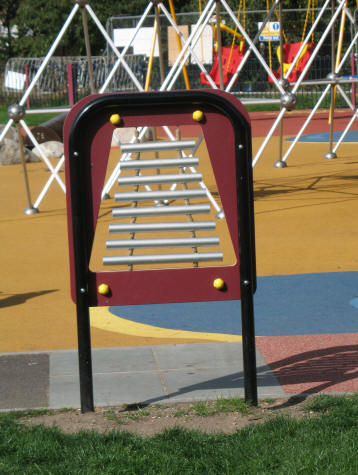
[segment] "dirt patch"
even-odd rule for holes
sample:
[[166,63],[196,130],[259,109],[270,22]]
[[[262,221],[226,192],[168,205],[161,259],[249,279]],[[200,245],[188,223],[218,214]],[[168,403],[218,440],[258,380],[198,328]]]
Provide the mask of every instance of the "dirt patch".
[[72,433],[91,430],[101,433],[117,430],[123,430],[145,436],[150,436],[160,433],[164,430],[176,427],[181,427],[191,430],[199,430],[206,433],[220,432],[225,433],[232,433],[248,425],[262,423],[279,416],[289,416],[297,419],[315,417],[315,412],[305,410],[308,398],[292,398],[261,401],[257,407],[250,407],[238,399],[212,401],[196,403],[182,403],[163,405],[124,407],[116,407],[96,408],[95,412],[82,414],[79,410],[57,411],[52,411],[48,414],[26,417],[18,421],[26,425],[43,425],[47,427],[55,426],[65,433]]

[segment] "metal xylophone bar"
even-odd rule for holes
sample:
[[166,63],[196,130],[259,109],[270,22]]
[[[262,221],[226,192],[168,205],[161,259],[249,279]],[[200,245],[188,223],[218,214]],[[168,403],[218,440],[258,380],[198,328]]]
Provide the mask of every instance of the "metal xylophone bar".
[[188,189],[186,190],[167,190],[136,192],[124,192],[118,193],[117,191],[114,195],[114,199],[116,202],[137,200],[140,201],[168,200],[173,200],[189,198],[203,198],[207,196],[205,190],[199,189]]
[[195,140],[179,140],[177,141],[159,141],[131,143],[122,144],[121,147],[122,152],[125,153],[141,152],[171,150],[190,150],[194,148],[196,143]]
[[136,207],[116,209],[112,209],[112,214],[114,218],[131,217],[157,216],[161,216],[193,214],[203,214],[210,213],[210,205],[202,204],[196,205],[184,205],[172,206]]
[[143,232],[173,232],[180,231],[180,232],[196,230],[200,231],[207,230],[213,230],[217,227],[214,221],[202,221],[188,222],[182,221],[184,222],[153,223],[137,223],[109,224],[109,233],[128,233],[132,232],[136,233]]
[[[210,213],[210,204],[191,204],[189,199],[206,197],[205,191],[201,189],[190,190],[187,184],[191,182],[199,182],[203,179],[201,173],[185,173],[185,168],[199,164],[199,159],[195,157],[186,158],[183,154],[184,149],[193,147],[196,141],[188,140],[181,140],[180,130],[176,129],[176,141],[166,142],[153,142],[126,144],[122,147],[122,151],[133,153],[137,153],[137,159],[123,163],[125,170],[136,170],[136,176],[120,177],[118,181],[119,186],[128,185],[134,186],[134,191],[127,193],[121,192],[114,194],[118,201],[132,201],[132,207],[113,209],[113,217],[118,218],[131,217],[131,224],[139,224],[135,221],[141,217],[151,216],[164,217],[180,214],[186,216],[190,223],[194,223],[193,214],[204,213]],[[106,249],[128,249],[128,256],[117,256],[103,257],[103,265],[129,265],[129,270],[133,270],[133,265],[153,263],[157,264],[191,262],[194,267],[198,267],[198,262],[223,260],[223,252],[198,252],[198,246],[219,246],[219,237],[196,237],[194,226],[185,229],[191,233],[191,237],[181,238],[162,238],[136,239],[135,228],[131,227],[130,239],[107,240]],[[169,253],[138,255],[134,255],[134,250],[158,248],[164,249],[170,247],[192,247],[192,253]],[[168,197],[184,200],[185,205],[151,206],[139,206],[142,197],[148,199],[161,200],[168,204]],[[177,150],[178,158],[159,159],[159,150]],[[184,190],[161,190],[161,184],[182,184]],[[156,191],[139,192],[139,185],[150,185],[156,184],[160,188]],[[179,167],[179,174],[161,174],[161,168],[172,168]],[[155,159],[141,159],[141,154],[145,151],[155,152]],[[156,175],[140,175],[140,169],[156,169]],[[163,222],[161,230],[168,231],[167,222]],[[147,229],[151,233],[155,232],[151,226]]]
[[195,157],[186,158],[174,159],[171,158],[167,159],[156,159],[134,160],[121,163],[121,170],[128,169],[134,169],[159,168],[157,167],[164,168],[169,168],[186,166],[197,166],[199,162],[199,159]]
[[209,261],[223,260],[223,253],[221,252],[211,253],[182,253],[170,254],[158,254],[131,256],[103,256],[103,265],[125,265],[148,264],[178,263]]
[[190,174],[174,174],[150,175],[127,177],[120,177],[118,181],[118,186],[135,185],[157,184],[174,183],[179,183],[196,182],[201,181],[202,177],[201,173],[192,173]]
[[154,239],[138,239],[108,240],[106,242],[106,248],[109,249],[136,248],[171,247],[181,247],[204,246],[213,246],[219,245],[219,237],[202,237],[200,238],[176,238]]

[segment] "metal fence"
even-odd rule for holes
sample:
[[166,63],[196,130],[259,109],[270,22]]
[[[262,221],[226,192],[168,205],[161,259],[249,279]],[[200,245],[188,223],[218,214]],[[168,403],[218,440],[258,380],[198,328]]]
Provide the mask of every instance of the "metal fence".
[[[83,57],[53,57],[44,70],[27,103],[27,107],[49,107],[69,105],[69,89],[68,65],[73,65],[75,94],[77,99],[89,94],[90,88],[87,58]],[[11,58],[0,73],[0,99],[2,104],[8,105],[18,101],[42,64],[44,58]],[[240,75],[239,79],[232,92],[240,97],[265,98],[279,98],[279,94],[274,86],[268,81],[267,74],[255,56],[251,54]],[[301,41],[306,15],[306,10],[283,10],[283,30],[288,43]],[[328,35],[311,67],[307,79],[325,78],[331,70],[332,65],[330,35]],[[94,85],[96,90],[100,89],[117,58],[109,47],[103,56],[92,58]],[[139,82],[144,86],[148,61],[144,55],[136,55],[131,51],[126,56],[126,60]],[[125,70],[120,66],[109,85],[107,91],[137,90]],[[310,108],[317,100],[323,87],[318,86],[303,87],[298,94],[298,108]],[[258,23],[266,17],[266,10],[246,11],[246,18],[240,18],[241,23],[245,23],[246,30],[252,39],[258,31]],[[258,47],[263,57],[273,70],[277,70],[279,66],[276,50],[278,43],[260,42]],[[111,17],[107,23],[106,28],[111,37],[116,29],[135,27],[140,17]],[[168,20],[162,14],[161,19],[161,36],[163,47],[165,76],[170,68],[168,61]],[[188,62],[187,69],[191,88],[205,87],[200,82],[199,67]],[[159,89],[161,83],[159,59],[154,57],[150,88],[154,90]],[[177,14],[178,25],[193,25],[199,17],[199,13]],[[330,12],[326,12],[312,38],[313,43],[319,39],[330,18]],[[342,70],[342,75],[348,75],[357,70],[356,63],[357,54],[353,54]],[[344,37],[344,48],[352,41],[353,27],[347,25]],[[185,89],[184,77],[180,74],[174,88]],[[143,25],[144,27],[153,26],[155,16],[148,16]],[[234,28],[232,21],[227,15],[223,14],[223,20],[230,27]],[[337,107],[346,107],[345,103],[337,94]],[[353,88],[349,83],[344,86],[346,94],[351,94]],[[231,39],[224,36],[224,44],[231,45]],[[336,39],[338,36],[339,21],[336,25]],[[322,103],[322,107],[328,107],[328,100]],[[206,67],[209,72],[212,66],[207,63]],[[310,25],[310,19],[307,26],[307,32]]]
[[[66,105],[70,103],[69,99],[72,89],[74,89],[74,95],[77,100],[90,93],[90,78],[87,57],[52,57],[38,79],[28,101],[28,107],[53,107]],[[11,104],[20,100],[28,86],[34,78],[45,58],[11,58],[6,64],[5,68],[0,73],[1,86],[0,91],[0,98],[2,103]],[[95,91],[100,89],[113,66],[115,59],[103,56],[91,58]],[[134,87],[127,73],[120,67],[109,84],[108,91],[121,90],[132,90]],[[144,56],[126,55],[126,62],[140,81],[142,78],[142,72],[140,67],[144,62]],[[68,66],[71,66],[72,75],[69,74]]]

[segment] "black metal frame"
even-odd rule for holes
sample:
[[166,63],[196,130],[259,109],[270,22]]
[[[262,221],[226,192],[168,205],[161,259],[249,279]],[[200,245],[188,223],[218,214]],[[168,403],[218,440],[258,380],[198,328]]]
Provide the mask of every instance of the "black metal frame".
[[69,138],[69,154],[67,158],[70,172],[74,262],[75,269],[80,382],[81,412],[94,411],[88,295],[88,230],[91,225],[88,210],[91,206],[86,197],[93,196],[88,192],[90,167],[88,152],[84,146],[83,134],[88,134],[88,125],[97,112],[108,108],[108,115],[120,106],[125,107],[137,106],[154,109],[162,107],[167,108],[173,106],[173,112],[182,107],[193,106],[200,108],[200,104],[209,104],[222,114],[226,115],[232,123],[235,137],[236,151],[237,189],[240,273],[242,324],[245,400],[255,405],[257,404],[257,385],[253,295],[256,289],[256,271],[254,225],[251,135],[250,125],[246,119],[233,104],[222,96],[209,91],[197,90],[199,91],[183,91],[146,93],[110,94],[97,97],[82,109],[72,123]]

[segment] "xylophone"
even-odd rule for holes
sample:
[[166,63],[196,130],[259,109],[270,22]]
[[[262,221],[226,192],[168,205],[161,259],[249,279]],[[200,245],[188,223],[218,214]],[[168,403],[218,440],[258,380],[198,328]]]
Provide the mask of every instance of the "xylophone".
[[[236,98],[221,91],[177,91],[149,93],[124,93],[89,96],[77,103],[67,117],[64,128],[71,286],[72,297],[77,306],[81,396],[82,411],[93,410],[93,401],[89,314],[89,306],[125,305],[153,303],[241,299],[245,384],[245,397],[253,403],[257,402],[253,309],[253,296],[256,286],[250,127],[246,111]],[[130,143],[121,143],[122,155],[112,179],[116,186],[111,222],[108,226],[108,234],[116,238],[106,239],[106,255],[102,256],[102,265],[97,268],[92,263],[96,230],[113,135],[115,128],[136,128]],[[207,148],[215,188],[208,187],[203,173],[198,148],[203,139]],[[198,140],[181,138],[182,126],[199,126],[201,134]],[[169,136],[158,141],[155,131],[161,127]],[[228,246],[224,246],[219,230],[227,230]],[[147,131],[155,132],[149,140]]]

